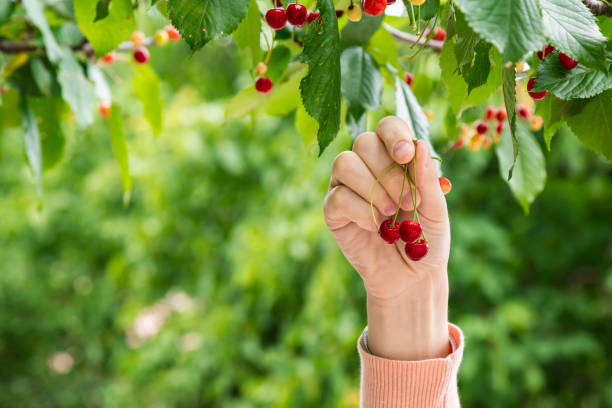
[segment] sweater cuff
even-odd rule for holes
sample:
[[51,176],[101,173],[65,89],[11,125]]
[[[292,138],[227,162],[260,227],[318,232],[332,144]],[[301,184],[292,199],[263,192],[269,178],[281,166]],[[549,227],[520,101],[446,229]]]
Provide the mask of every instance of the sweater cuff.
[[361,336],[358,343],[358,348],[362,364],[361,381],[361,406],[365,408],[378,407],[392,408],[399,407],[459,407],[456,382],[457,372],[463,356],[464,341],[462,332],[458,327],[449,323],[449,336],[453,339],[456,349],[446,357],[419,361],[404,361],[385,359],[371,354],[364,350]]

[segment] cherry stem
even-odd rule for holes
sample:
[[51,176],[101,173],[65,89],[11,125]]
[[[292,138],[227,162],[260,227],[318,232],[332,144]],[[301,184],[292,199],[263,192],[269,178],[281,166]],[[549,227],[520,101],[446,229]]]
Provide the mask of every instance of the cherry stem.
[[419,4],[418,9],[418,25],[417,34],[421,33],[420,32],[421,22],[421,7]]
[[[417,186],[416,165],[416,142],[415,144],[415,154],[412,161],[413,169],[414,194],[412,199],[413,201],[413,215],[412,220],[414,223],[415,219],[421,225],[420,218],[418,213],[417,204],[417,189],[416,184]],[[422,235],[425,243],[429,243],[428,242],[427,238],[423,229],[422,230]],[[412,185],[410,185],[411,191],[412,193]]]
[[412,27],[415,32],[417,29],[415,17],[414,8],[412,2],[411,4],[411,13],[413,22]]
[[371,211],[374,223],[378,230],[378,223],[376,219],[373,203],[375,189],[381,178],[393,168],[396,164],[394,161],[393,163],[386,168],[376,179],[371,191],[370,202]]
[[405,181],[406,183],[408,165],[404,166],[404,171],[401,190],[400,195],[398,202],[398,206],[396,211],[391,225],[394,226],[396,225],[396,221],[401,207],[403,197],[405,188]]

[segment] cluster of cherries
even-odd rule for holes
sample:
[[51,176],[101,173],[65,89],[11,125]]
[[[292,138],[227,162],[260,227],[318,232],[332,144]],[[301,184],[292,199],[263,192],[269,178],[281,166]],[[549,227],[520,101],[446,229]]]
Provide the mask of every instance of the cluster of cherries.
[[[411,220],[405,220],[400,223],[397,220],[401,206],[401,198],[398,204],[394,218],[384,220],[379,227],[379,235],[387,244],[395,244],[400,238],[405,244],[404,249],[407,256],[414,261],[419,261],[427,255],[429,248],[428,241],[419,220],[418,210],[416,204],[416,175],[415,158],[412,162],[414,186],[410,185],[411,197],[414,209]],[[392,168],[398,164],[393,163],[378,177],[372,189],[372,199],[370,203],[375,224],[377,223],[373,208],[373,194],[376,186],[382,177]],[[445,177],[439,177],[439,182],[441,189],[444,194],[448,194],[452,187],[450,181]],[[403,197],[404,191],[404,186],[408,175],[409,163],[403,167],[404,171],[404,177],[400,197]]]
[[[578,64],[578,62],[562,52],[558,52],[558,58],[559,62],[562,67],[567,70],[573,70]],[[548,92],[546,90],[537,92],[533,92],[533,90],[536,78],[532,76],[528,81],[527,86],[527,90],[529,95],[535,100],[541,100],[545,98]],[[540,60],[542,60],[552,53],[555,49],[555,47],[549,44],[543,50],[537,51],[537,55]]]
[[[136,31],[131,34],[130,41],[134,48],[132,55],[133,60],[140,64],[144,64],[148,62],[150,58],[150,54],[146,46],[148,44],[154,44],[160,46],[166,45],[169,41],[175,42],[179,41],[181,37],[179,31],[172,25],[168,25],[163,29],[157,30],[152,39],[147,39],[146,35],[140,31]],[[102,117],[107,119],[110,115],[111,105],[110,101],[101,101],[98,107],[99,112]],[[117,58],[117,52],[112,51],[101,57],[101,61],[108,65],[113,64]]]

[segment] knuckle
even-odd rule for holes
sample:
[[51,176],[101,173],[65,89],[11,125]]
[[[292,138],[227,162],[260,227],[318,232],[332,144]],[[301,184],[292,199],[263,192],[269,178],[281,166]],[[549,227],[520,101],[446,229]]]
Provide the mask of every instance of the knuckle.
[[333,162],[332,169],[332,173],[337,176],[343,174],[350,172],[355,163],[355,153],[351,151],[344,151],[337,155]]
[[324,202],[323,208],[326,215],[332,212],[336,212],[342,209],[346,200],[346,192],[345,194],[346,187],[342,186],[337,186],[330,191],[326,196]]
[[357,153],[366,151],[371,150],[371,148],[376,141],[377,137],[375,133],[371,132],[365,132],[358,136],[353,145],[352,151]]

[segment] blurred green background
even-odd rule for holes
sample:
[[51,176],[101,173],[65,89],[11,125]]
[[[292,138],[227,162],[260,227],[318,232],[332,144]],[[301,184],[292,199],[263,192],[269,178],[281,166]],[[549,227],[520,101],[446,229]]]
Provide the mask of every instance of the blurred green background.
[[[351,146],[350,137],[343,133],[320,158],[303,144],[292,115],[280,118],[262,115],[226,122],[225,109],[232,95],[251,83],[245,59],[227,38],[192,56],[184,44],[152,49],[152,64],[163,82],[164,132],[154,139],[142,116],[142,108],[127,86],[132,70],[119,64],[109,71],[116,99],[126,113],[131,167],[135,185],[130,206],[123,206],[120,177],[103,119],[84,132],[73,130],[66,121],[67,142],[63,161],[44,175],[44,196],[38,197],[23,157],[22,132],[4,111],[0,148],[0,407],[357,407],[360,367],[355,343],[366,322],[364,292],[360,279],[344,259],[323,222],[321,208],[335,154]],[[450,266],[450,319],[466,333],[465,357],[459,375],[461,400],[465,407],[612,407],[612,178],[612,167],[563,130],[553,139],[553,151],[547,154],[548,184],[526,217],[499,176],[493,151],[448,151],[440,126],[446,95],[431,93],[437,72],[415,78],[415,93],[436,116],[433,141],[445,157],[444,170],[455,186],[449,198],[453,238]],[[392,111],[388,103],[370,121]],[[424,56],[419,64],[436,63]]]

